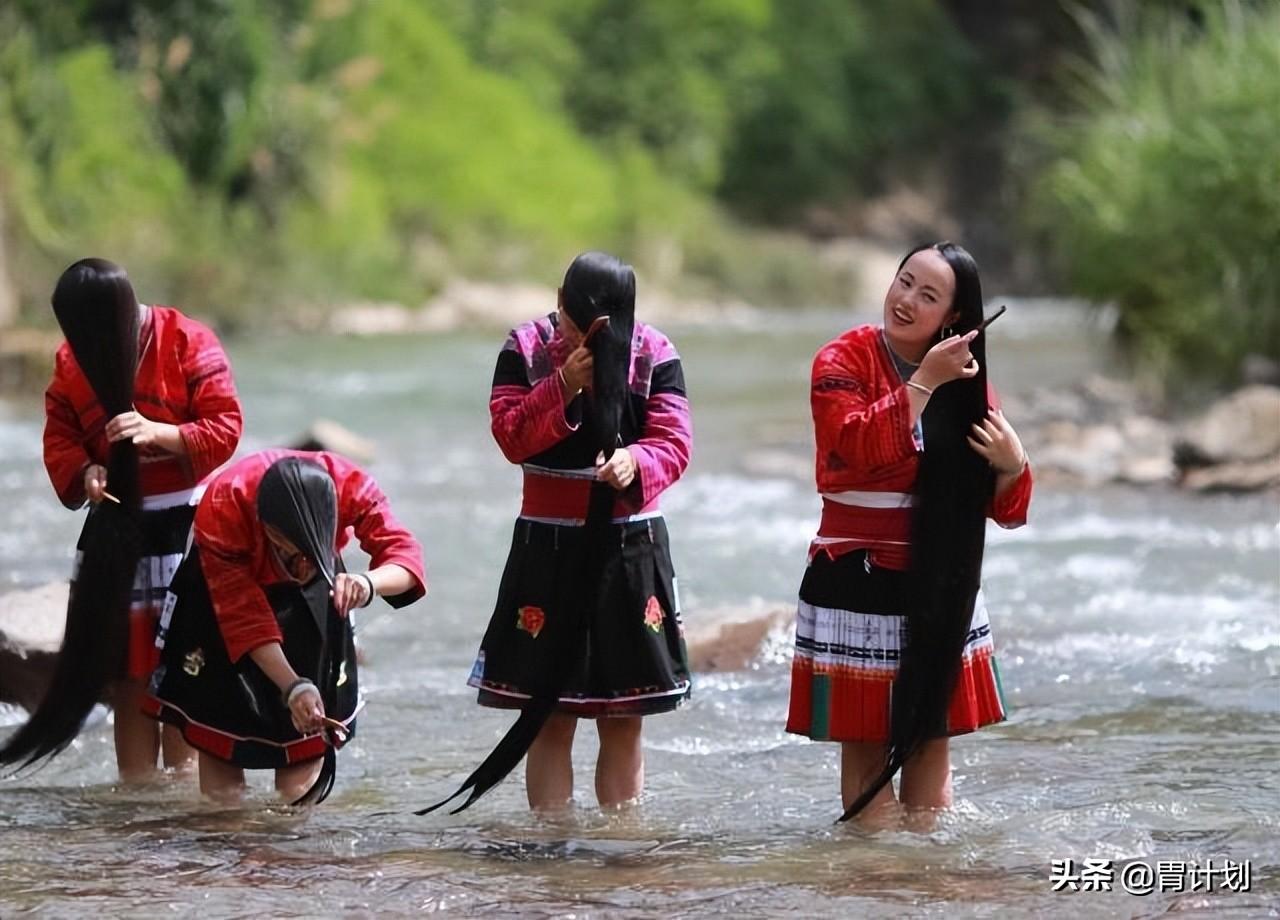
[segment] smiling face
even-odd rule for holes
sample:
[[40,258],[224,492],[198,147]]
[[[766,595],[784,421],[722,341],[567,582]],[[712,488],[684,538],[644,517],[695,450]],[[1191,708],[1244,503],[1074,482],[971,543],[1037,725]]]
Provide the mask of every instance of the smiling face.
[[264,530],[280,566],[293,581],[299,584],[306,584],[316,576],[318,570],[311,560],[277,529],[268,524],[264,524]]
[[955,273],[940,253],[931,248],[914,253],[902,266],[886,294],[884,304],[884,330],[891,346],[898,355],[913,363],[919,363],[932,344],[939,330],[957,319],[958,315],[952,308],[955,291]]

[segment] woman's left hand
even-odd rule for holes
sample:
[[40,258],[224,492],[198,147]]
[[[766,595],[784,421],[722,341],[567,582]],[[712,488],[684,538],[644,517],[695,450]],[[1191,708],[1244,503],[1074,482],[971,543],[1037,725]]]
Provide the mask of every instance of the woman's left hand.
[[345,618],[350,610],[364,606],[372,600],[369,583],[366,578],[344,572],[337,574],[331,594],[335,610],[339,616]]
[[999,410],[989,408],[987,417],[983,422],[972,426],[972,433],[968,439],[968,443],[976,452],[987,460],[998,474],[1011,475],[1015,476],[1021,473],[1026,463],[1026,455],[1017,433]]
[[177,426],[148,419],[135,410],[120,414],[111,419],[105,427],[105,434],[109,442],[131,440],[134,445],[145,450],[161,450],[176,454],[185,453],[185,446]]
[[606,462],[602,455],[598,456],[597,461],[596,473],[597,479],[606,483],[620,491],[630,486],[636,476],[636,464],[634,458],[626,448],[617,448]]

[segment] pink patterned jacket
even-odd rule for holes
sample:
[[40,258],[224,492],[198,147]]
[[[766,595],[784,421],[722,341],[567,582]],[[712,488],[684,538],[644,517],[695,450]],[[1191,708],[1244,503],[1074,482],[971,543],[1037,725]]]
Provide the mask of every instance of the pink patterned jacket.
[[[490,399],[491,427],[495,439],[509,462],[521,464],[525,475],[521,517],[572,526],[584,522],[597,451],[581,430],[582,396],[564,405],[557,372],[569,353],[568,345],[558,332],[555,313],[513,329],[498,357]],[[655,328],[635,322],[630,373],[631,401],[624,414],[622,441],[636,461],[637,477],[619,496],[614,519],[619,521],[657,515],[659,495],[680,477],[688,466],[692,444],[691,420],[680,359],[670,340]]]

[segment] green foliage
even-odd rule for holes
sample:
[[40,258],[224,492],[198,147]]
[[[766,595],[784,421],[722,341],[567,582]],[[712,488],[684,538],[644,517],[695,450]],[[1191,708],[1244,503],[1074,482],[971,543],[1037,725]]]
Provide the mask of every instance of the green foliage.
[[[589,247],[612,248],[634,260],[649,280],[679,288],[731,290],[754,299],[809,297],[797,279],[823,276],[814,258],[796,272],[797,253],[780,243],[785,271],[769,273],[771,241],[738,227],[699,192],[717,176],[733,93],[713,73],[745,74],[734,62],[734,42],[763,23],[767,0],[716,0],[695,16],[698,27],[682,35],[677,5],[638,14],[627,5],[546,0],[536,3],[382,0],[265,3],[260,0],[77,0],[58,6],[20,0],[0,14],[0,199],[10,216],[28,305],[45,302],[49,280],[70,260],[92,251],[124,262],[150,298],[183,303],[234,322],[264,308],[377,297],[418,303],[454,275],[555,278],[573,253]],[[633,53],[625,75],[590,55],[595,14],[668,49],[652,62]],[[578,122],[592,106],[603,110],[609,85],[579,96],[571,87],[622,77],[661,95],[633,94],[613,116]]]
[[[187,192],[183,169],[153,137],[143,101],[133,84],[115,71],[106,48],[89,47],[42,60],[30,34],[16,30],[0,49],[0,140],[6,155],[0,176],[22,256],[44,270],[60,270],[69,253],[109,252],[149,260],[167,255],[173,245],[173,227],[182,222],[177,204]],[[48,291],[40,289],[38,299],[47,302]]]
[[777,56],[775,65],[756,89],[734,131],[723,189],[726,197],[751,211],[775,218],[795,213],[812,202],[866,193],[891,176],[899,177],[946,155],[946,145],[963,132],[979,96],[978,60],[934,0],[867,0],[861,3],[830,3],[823,0],[775,1],[769,31]]
[[1083,69],[1078,117],[1038,127],[1038,135],[1056,154],[1035,188],[1030,220],[1042,231],[1073,289],[1088,297],[1118,304],[1122,331],[1140,359],[1163,377],[1179,374],[1230,380],[1242,355],[1252,351],[1280,357],[1280,169],[1280,9],[1207,3],[1201,25],[1182,17],[1146,21],[1131,38],[1105,30],[1095,31],[1095,65]]
[[653,155],[665,170],[696,189],[713,189],[721,177],[725,153],[744,102],[776,61],[767,33],[773,0],[704,0],[698,3],[637,3],[626,0],[447,0],[445,20],[464,41],[474,58],[488,67],[515,76],[543,102],[563,108],[582,133],[617,146],[639,146]]

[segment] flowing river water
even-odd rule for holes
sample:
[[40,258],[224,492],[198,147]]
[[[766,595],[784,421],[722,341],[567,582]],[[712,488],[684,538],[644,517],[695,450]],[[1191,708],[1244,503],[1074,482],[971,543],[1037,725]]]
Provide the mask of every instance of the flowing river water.
[[[989,529],[985,582],[1011,720],[953,742],[956,803],[929,835],[833,826],[838,810],[837,748],[786,735],[789,637],[775,635],[749,669],[697,676],[690,704],[646,723],[647,790],[640,805],[617,815],[600,812],[590,791],[595,732],[579,732],[576,811],[555,821],[528,815],[519,772],[463,815],[417,818],[409,812],[449,793],[510,725],[511,715],[478,708],[465,681],[492,605],[521,486],[488,435],[487,392],[501,331],[363,339],[276,335],[229,343],[248,420],[243,451],[289,442],[317,415],[332,418],[378,443],[373,471],[427,551],[431,597],[404,611],[370,607],[358,623],[369,663],[361,673],[369,700],[357,740],[340,755],[336,794],[309,814],[274,805],[262,773],[243,809],[202,804],[189,780],[133,790],[115,786],[108,716],[98,715],[71,748],[40,771],[0,781],[0,916],[392,916],[439,912],[468,917],[1076,916],[1275,915],[1280,898],[1280,508],[1273,497],[1195,497],[1164,489],[1041,487],[1024,530]],[[812,352],[850,320],[837,314],[804,313],[733,324],[666,328],[683,354],[695,421],[695,458],[687,476],[664,498],[687,623],[792,606],[819,508],[811,479],[807,378]],[[80,518],[57,504],[39,462],[39,398],[0,404],[0,591],[66,578]],[[1067,382],[1107,362],[1099,333],[1069,306],[1016,307],[991,334],[992,378],[1007,392]],[[1053,860],[1104,860],[1115,874],[1110,891],[1057,891]],[[1224,875],[1174,891],[1176,870],[1206,866],[1249,862],[1251,891],[1226,891]],[[1149,895],[1125,892],[1120,873],[1137,862],[1169,874]],[[19,711],[0,707],[0,733],[21,720]]]

